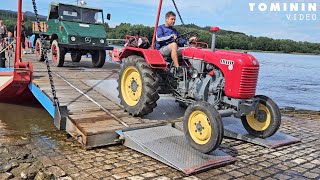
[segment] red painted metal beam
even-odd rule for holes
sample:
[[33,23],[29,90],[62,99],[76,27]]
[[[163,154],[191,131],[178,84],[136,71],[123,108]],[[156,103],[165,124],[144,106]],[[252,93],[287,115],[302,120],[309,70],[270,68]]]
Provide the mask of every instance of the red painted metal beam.
[[161,12],[162,4],[163,0],[160,0],[159,4],[158,9],[156,20],[155,27],[154,26],[154,31],[153,35],[152,44],[151,48],[154,49],[155,45],[156,35],[156,30],[158,26],[160,14]]
[[17,23],[16,40],[16,44],[15,61],[15,68],[18,61],[19,63],[21,60],[21,30],[22,14],[22,0],[18,0],[18,4],[17,19]]

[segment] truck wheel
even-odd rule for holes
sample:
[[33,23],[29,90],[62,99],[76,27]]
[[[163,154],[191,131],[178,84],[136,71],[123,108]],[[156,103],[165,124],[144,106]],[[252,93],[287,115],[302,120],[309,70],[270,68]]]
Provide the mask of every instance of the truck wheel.
[[185,136],[189,144],[195,149],[203,153],[209,153],[217,149],[220,145],[222,141],[224,133],[221,117],[217,110],[212,106],[208,103],[200,101],[199,102],[195,102],[188,106],[187,110],[185,112],[183,122],[183,128]]
[[62,67],[64,63],[65,57],[65,52],[64,48],[59,48],[59,45],[57,40],[53,40],[51,47],[52,59],[53,63],[58,67]]
[[71,54],[71,58],[72,62],[80,62],[81,58],[81,54],[78,52],[72,52]]
[[42,46],[41,41],[41,39],[37,39],[36,42],[35,48],[36,52],[36,57],[38,61],[44,61],[45,59],[44,58]]
[[259,108],[257,116],[253,111],[252,114],[246,115],[241,117],[241,120],[244,127],[248,132],[250,134],[256,137],[262,138],[266,138],[271,136],[276,133],[276,132],[279,128],[281,123],[281,114],[279,109],[277,105],[269,98],[265,96],[259,95],[255,97],[259,99]]
[[159,81],[153,70],[149,66],[146,62],[145,59],[139,56],[132,55],[125,59],[121,65],[118,82],[118,88],[120,103],[124,108],[130,114],[134,116],[142,116],[151,113],[156,106],[157,106],[156,102],[159,98],[158,89],[159,85]]
[[92,63],[94,67],[99,67],[99,68],[103,66],[105,62],[106,56],[106,51],[104,50],[96,50],[92,55],[91,53],[92,57]]

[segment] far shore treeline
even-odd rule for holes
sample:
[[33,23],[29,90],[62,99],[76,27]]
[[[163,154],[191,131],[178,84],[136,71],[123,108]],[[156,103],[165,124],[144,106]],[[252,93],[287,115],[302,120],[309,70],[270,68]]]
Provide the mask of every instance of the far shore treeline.
[[[220,49],[235,49],[255,51],[269,51],[273,52],[296,53],[301,53],[320,54],[320,43],[300,42],[287,39],[274,39],[266,37],[258,37],[250,36],[240,32],[236,32],[224,30],[220,30],[217,35],[216,47]],[[137,36],[138,35],[147,37],[151,42],[153,33],[153,27],[141,25],[133,25],[129,23],[122,23],[114,28],[110,28],[106,22],[105,27],[107,34],[107,38],[114,39],[124,39],[126,34],[133,35]],[[193,24],[189,24],[184,27],[180,25],[176,26],[176,29],[182,34],[187,31],[192,33],[191,35],[197,34],[198,41],[207,42],[211,47],[211,32],[209,31],[210,27],[200,27]],[[9,31],[13,31],[14,27],[16,23],[16,13],[11,11],[0,10],[0,19],[2,19],[7,27]],[[27,35],[32,35],[32,22],[36,19],[30,11],[24,18],[25,20],[26,31]],[[46,19],[42,16],[41,20],[43,21]],[[114,44],[118,44],[115,41]]]

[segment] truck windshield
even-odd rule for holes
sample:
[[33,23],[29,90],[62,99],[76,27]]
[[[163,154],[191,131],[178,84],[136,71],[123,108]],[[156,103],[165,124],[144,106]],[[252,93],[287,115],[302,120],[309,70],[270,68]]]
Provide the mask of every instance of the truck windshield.
[[76,7],[78,6],[60,6],[59,8],[59,12],[61,20],[74,21],[93,24],[94,23],[103,23],[103,19],[102,10],[91,9]]

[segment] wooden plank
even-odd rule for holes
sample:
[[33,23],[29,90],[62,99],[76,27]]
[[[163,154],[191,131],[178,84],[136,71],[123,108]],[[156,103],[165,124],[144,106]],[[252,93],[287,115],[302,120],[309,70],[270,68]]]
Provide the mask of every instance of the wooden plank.
[[[153,121],[143,120],[131,116],[118,105],[107,98],[83,82],[86,80],[96,80],[117,79],[118,77],[117,70],[120,65],[106,64],[109,69],[101,69],[91,68],[91,59],[84,58],[80,63],[82,67],[75,67],[76,64],[69,62],[71,56],[66,56],[66,67],[62,68],[55,67],[51,67],[54,82],[58,97],[61,105],[68,105],[69,115],[67,119],[67,127],[66,131],[84,146],[88,148],[117,143],[119,142],[118,135],[114,132],[117,130],[123,130],[127,129],[148,127],[158,125],[159,121]],[[34,78],[33,82],[45,93],[52,99],[51,89],[45,63],[35,61],[34,55],[26,55],[34,64]],[[95,103],[97,103],[105,109],[125,123],[131,127],[127,127],[115,119]],[[83,95],[54,73],[57,73],[85,94]],[[93,102],[85,96],[85,95],[93,99]]]
[[88,113],[80,113],[72,115],[69,116],[73,119],[80,119],[93,118],[98,117],[103,118],[107,118],[107,114],[103,111],[102,110],[100,111]]

